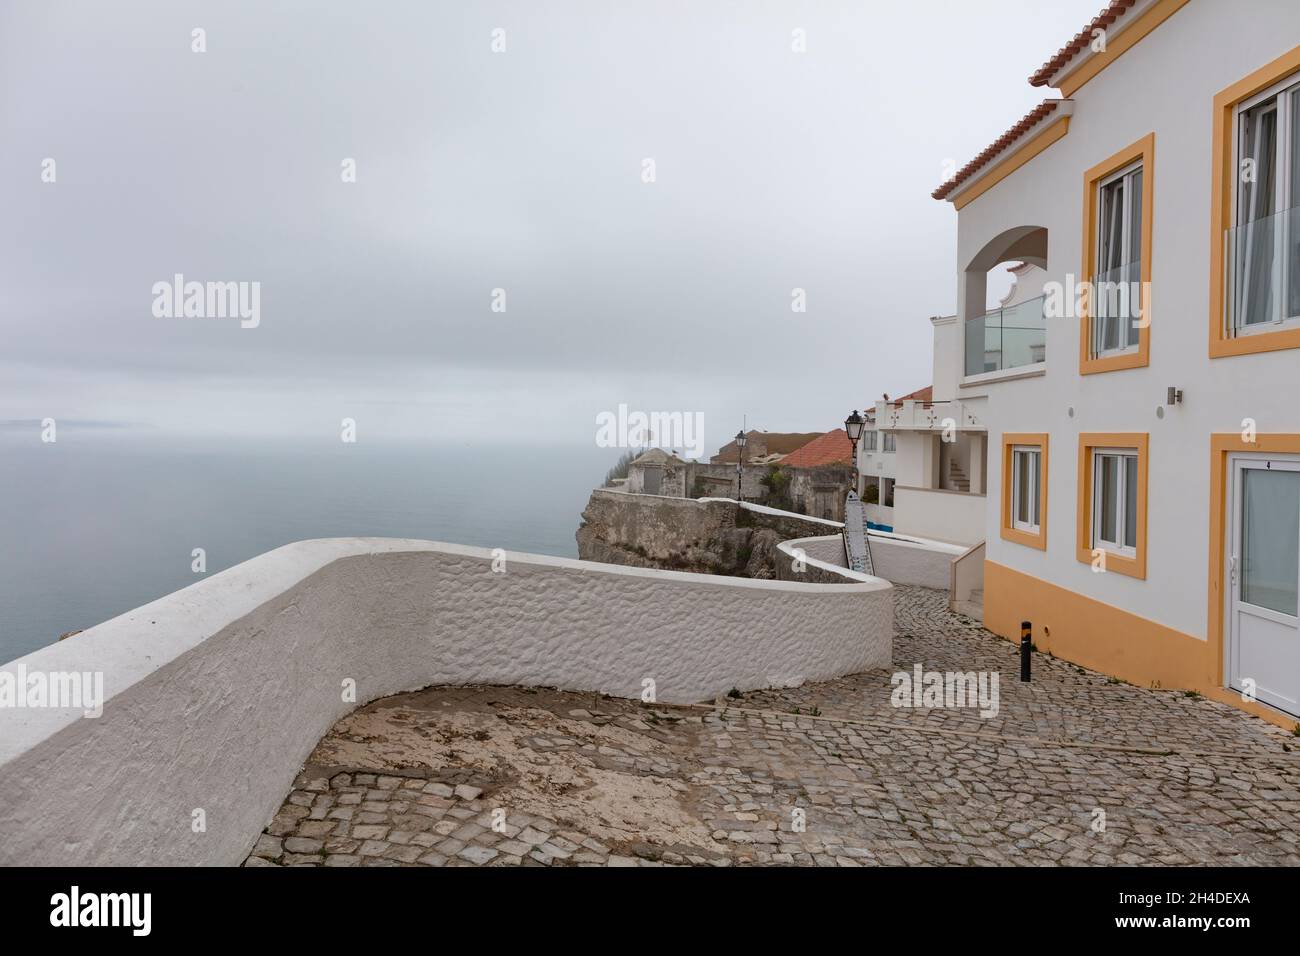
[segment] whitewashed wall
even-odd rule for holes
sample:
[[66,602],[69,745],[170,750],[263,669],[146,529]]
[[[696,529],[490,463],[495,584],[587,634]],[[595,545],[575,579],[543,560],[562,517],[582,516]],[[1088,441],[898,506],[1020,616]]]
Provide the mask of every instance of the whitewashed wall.
[[895,584],[914,585],[948,591],[951,586],[951,565],[953,560],[964,552],[965,548],[941,542],[922,540],[873,532],[870,537],[870,545],[876,574]]
[[[279,805],[303,761],[330,726],[356,705],[430,684],[526,684],[640,697],[644,679],[654,679],[660,702],[695,702],[727,692],[838,676],[890,664],[893,608],[889,585],[882,581],[822,585],[683,574],[510,553],[504,573],[493,573],[490,551],[462,546],[394,539],[323,539],[284,546],[12,663],[34,671],[96,671],[104,673],[107,701],[99,719],[54,709],[0,709],[0,865],[238,864]],[[191,832],[192,811],[206,813],[207,833]],[[356,681],[356,702],[343,701],[343,681]]]
[[[870,535],[870,545],[876,575],[894,584],[922,586],[946,591],[950,590],[953,560],[965,552],[965,548],[944,543],[873,531]],[[842,535],[832,535],[782,541],[777,549],[788,559],[777,566],[782,579],[799,580],[798,575],[789,568],[796,551],[802,551],[807,565],[820,571],[838,571],[843,577],[858,577],[846,568]],[[863,574],[863,580],[871,580]]]
[[903,529],[906,533],[969,546],[985,538],[988,501],[984,495],[900,486],[895,488],[894,509],[896,518],[895,529]]

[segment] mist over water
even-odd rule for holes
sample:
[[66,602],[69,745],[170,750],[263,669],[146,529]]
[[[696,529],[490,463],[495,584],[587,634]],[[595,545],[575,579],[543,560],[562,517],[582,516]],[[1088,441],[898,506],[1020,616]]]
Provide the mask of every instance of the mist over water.
[[[179,440],[142,431],[60,429],[56,443],[42,444],[36,428],[0,434],[0,663],[55,641],[61,633],[94,625],[276,547],[301,539],[341,536],[410,537],[575,558],[575,532],[588,497],[620,452],[593,447],[446,445],[257,439]],[[207,574],[191,571],[193,549],[206,549]]]

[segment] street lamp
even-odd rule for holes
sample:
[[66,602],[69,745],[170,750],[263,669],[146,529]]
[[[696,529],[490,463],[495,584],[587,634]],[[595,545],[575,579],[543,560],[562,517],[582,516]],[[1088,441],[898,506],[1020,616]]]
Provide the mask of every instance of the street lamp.
[[747,439],[743,429],[736,434],[735,440],[737,447],[737,463],[736,467],[737,479],[737,494],[736,498],[737,502],[741,502],[741,485],[743,454]]
[[856,448],[862,433],[865,422],[864,418],[855,408],[845,421],[845,429],[852,446],[853,486],[853,490],[857,494],[859,476],[858,469],[858,462]]

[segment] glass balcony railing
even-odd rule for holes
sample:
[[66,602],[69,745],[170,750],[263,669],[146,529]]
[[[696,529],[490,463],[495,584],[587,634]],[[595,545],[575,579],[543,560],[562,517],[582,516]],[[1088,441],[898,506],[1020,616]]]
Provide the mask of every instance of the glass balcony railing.
[[984,315],[967,321],[965,332],[965,359],[966,375],[974,375],[1031,365],[1045,361],[1046,327],[1043,295],[1010,307],[989,311]]
[[1091,305],[1090,347],[1093,357],[1124,351],[1138,346],[1143,322],[1145,299],[1141,278],[1141,261],[1135,261],[1116,267],[1093,277],[1091,285]]
[[1226,230],[1225,239],[1226,331],[1231,336],[1246,334],[1288,321],[1300,321],[1300,206]]

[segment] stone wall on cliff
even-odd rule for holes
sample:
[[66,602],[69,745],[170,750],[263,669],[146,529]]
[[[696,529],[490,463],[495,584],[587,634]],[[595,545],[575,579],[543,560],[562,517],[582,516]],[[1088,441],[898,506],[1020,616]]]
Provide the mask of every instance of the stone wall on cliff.
[[835,524],[755,506],[738,506],[734,500],[670,498],[596,489],[591,496],[576,535],[580,559],[612,564],[760,578],[776,578],[776,545],[783,540],[835,533]]

